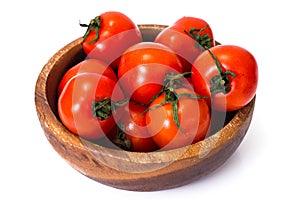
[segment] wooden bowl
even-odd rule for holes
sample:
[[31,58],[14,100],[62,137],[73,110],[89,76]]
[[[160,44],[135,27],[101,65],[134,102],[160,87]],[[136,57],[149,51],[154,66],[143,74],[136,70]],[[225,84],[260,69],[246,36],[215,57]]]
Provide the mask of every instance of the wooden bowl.
[[[230,115],[228,122],[225,126],[202,141],[185,147],[172,150],[156,152],[146,153],[129,152],[98,145],[83,139],[76,136],[66,129],[59,119],[57,111],[57,86],[64,73],[72,66],[85,59],[85,55],[81,47],[82,37],[70,43],[57,52],[48,62],[42,70],[37,80],[35,94],[35,100],[37,113],[42,127],[47,138],[55,150],[74,168],[86,176],[99,182],[113,187],[127,190],[144,191],[151,191],[168,189],[184,185],[200,178],[208,174],[222,165],[234,152],[238,147],[243,139],[247,131],[251,121],[255,103],[255,97],[249,104],[238,111]],[[139,25],[144,41],[153,41],[155,37],[160,31],[167,27],[162,25]]]

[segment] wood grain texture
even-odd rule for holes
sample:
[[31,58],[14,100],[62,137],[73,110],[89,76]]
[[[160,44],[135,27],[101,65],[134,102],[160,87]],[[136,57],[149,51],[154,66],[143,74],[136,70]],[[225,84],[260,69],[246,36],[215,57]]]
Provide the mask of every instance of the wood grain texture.
[[[78,38],[58,51],[47,63],[42,70],[36,82],[35,99],[37,113],[42,127],[47,138],[55,150],[74,168],[86,176],[99,182],[113,187],[127,190],[144,191],[151,191],[168,189],[184,185],[200,178],[210,173],[222,165],[234,152],[238,147],[243,139],[247,131],[251,121],[255,103],[255,98],[246,106],[233,115],[225,127],[208,137],[204,140],[189,146],[173,150],[159,152],[143,153],[129,152],[98,145],[78,137],[73,134],[64,127],[59,118],[57,112],[57,96],[56,92],[58,84],[64,73],[72,66],[84,59],[85,55],[81,47],[82,38]],[[152,41],[159,32],[167,26],[161,25],[138,25],[142,32],[144,41]]]

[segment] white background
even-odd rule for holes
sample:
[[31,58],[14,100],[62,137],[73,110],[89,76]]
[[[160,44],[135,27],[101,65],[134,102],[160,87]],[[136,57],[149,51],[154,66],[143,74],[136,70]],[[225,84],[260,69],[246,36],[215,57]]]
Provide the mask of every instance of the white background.
[[[300,134],[299,127],[299,71],[299,34],[299,6],[296,0],[275,1],[251,0],[247,1],[233,0],[190,0],[178,1],[154,0],[148,1],[94,0],[74,1],[54,0],[49,1],[17,0],[0,2],[0,57],[0,95],[1,132],[0,153],[0,199],[121,199],[190,199],[194,198],[212,200],[229,199],[278,199],[299,199],[299,182],[300,178],[299,149]],[[257,92],[257,101],[252,123],[242,144],[230,159],[218,170],[206,177],[186,186],[169,190],[156,192],[132,192],[115,189],[90,180],[73,169],[57,154],[48,142],[42,131],[35,111],[34,96],[35,82],[43,66],[54,53],[68,43],[84,34],[85,30],[78,25],[79,20],[88,23],[90,19],[101,13],[112,10],[121,11],[138,24],[171,24],[176,20],[184,16],[191,16],[203,18],[211,25],[216,39],[224,44],[232,44],[239,45],[249,50],[256,58],[259,65],[259,86]]]

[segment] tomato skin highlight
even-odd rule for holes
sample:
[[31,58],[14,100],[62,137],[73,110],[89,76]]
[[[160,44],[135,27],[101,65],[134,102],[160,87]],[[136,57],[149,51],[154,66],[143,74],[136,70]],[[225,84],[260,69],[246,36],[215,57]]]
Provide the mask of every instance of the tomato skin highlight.
[[122,13],[113,11],[103,13],[99,16],[101,23],[99,30],[99,36],[96,42],[92,42],[96,38],[96,34],[95,30],[91,30],[82,44],[83,49],[86,54],[88,58],[92,58],[102,60],[107,63],[113,68],[116,69],[119,63],[119,58],[125,50],[134,44],[142,42],[142,36],[140,31],[137,26],[129,17]]
[[159,93],[163,86],[163,82],[166,74],[172,72],[175,74],[182,73],[182,67],[180,62],[178,58],[174,52],[169,48],[161,44],[156,43],[152,42],[142,42],[131,47],[122,55],[120,63],[118,70],[118,76],[120,84],[127,96],[133,100],[143,104],[147,105],[153,97]]
[[[208,105],[204,99],[193,99],[185,97],[179,98],[178,109],[178,115],[180,123],[180,127],[184,132],[181,131],[176,125],[174,121],[174,114],[172,110],[172,106],[169,102],[159,107],[152,110],[150,109],[146,114],[146,119],[147,127],[149,132],[160,149],[164,150],[168,150],[177,148],[189,145],[204,139],[206,135],[209,131],[210,121],[210,111]],[[165,94],[163,94],[154,100],[150,106],[150,108],[158,105],[165,100]],[[177,94],[187,93],[190,94],[195,94],[195,92],[189,89],[183,88],[178,89],[174,89]]]
[[144,112],[147,108],[148,107],[137,104],[136,102],[130,101],[126,108],[125,107],[127,114],[124,114],[118,123],[123,126],[123,131],[124,131],[126,135],[124,136],[127,138],[131,141],[131,151],[136,152],[151,152],[157,150],[158,148],[156,144],[151,136],[148,131],[146,125],[145,116]]
[[105,63],[99,60],[93,59],[89,59],[82,61],[69,69],[64,75],[59,84],[58,89],[58,95],[60,95],[60,94],[67,83],[71,78],[79,74],[86,73],[95,73],[97,74],[106,76],[110,78],[115,81],[117,81],[117,77],[113,70]]
[[114,100],[120,100],[124,98],[123,94],[117,83],[108,77],[99,75],[94,73],[86,73],[74,76],[66,85],[62,91],[59,97],[58,102],[58,112],[61,120],[64,125],[72,132],[84,138],[89,139],[98,139],[109,133],[116,124],[113,116],[111,116],[105,120],[100,120],[93,115],[92,102],[98,100],[98,98],[102,99],[106,97],[112,98],[112,93],[116,94]]
[[183,70],[184,72],[188,72],[191,70],[192,64],[194,61],[204,50],[197,46],[197,41],[185,32],[189,32],[192,28],[201,29],[205,29],[201,33],[201,35],[207,34],[212,40],[210,45],[215,46],[214,38],[213,37],[213,33],[208,23],[202,19],[193,17],[183,17],[178,20],[171,26],[161,31],[155,39],[155,43],[156,42],[163,44],[171,48],[178,56],[182,64]]
[[[212,95],[211,99],[212,107],[217,110],[224,111],[232,111],[240,109],[251,101],[255,95],[257,87],[258,81],[258,68],[257,63],[254,57],[250,52],[243,48],[238,46],[232,45],[222,45],[211,48],[210,50],[218,59],[224,71],[228,70],[232,72],[237,76],[235,78],[229,75],[230,85],[231,89],[227,94],[219,93]],[[199,56],[195,61],[192,68],[192,72],[191,79],[192,77],[192,82],[197,93],[201,95],[210,96],[211,94],[210,90],[211,86],[210,81],[215,75],[220,74],[217,68],[215,62],[207,50]]]

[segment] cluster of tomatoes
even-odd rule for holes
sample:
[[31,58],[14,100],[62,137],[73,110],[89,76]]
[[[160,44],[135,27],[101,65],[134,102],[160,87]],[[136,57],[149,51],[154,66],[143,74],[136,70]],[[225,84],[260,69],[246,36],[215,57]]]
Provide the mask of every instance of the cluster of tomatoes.
[[68,129],[81,137],[91,140],[97,140],[106,136],[115,145],[129,151],[147,152],[151,151],[172,149],[189,145],[204,139],[211,127],[211,113],[213,109],[219,112],[235,111],[248,104],[255,95],[258,78],[257,64],[254,57],[246,50],[240,47],[231,45],[216,45],[211,28],[203,19],[191,17],[184,17],[176,21],[173,25],[166,28],[159,33],[153,42],[144,42],[140,31],[136,24],[127,16],[119,12],[105,12],[91,20],[89,24],[80,24],[88,29],[83,38],[82,47],[87,56],[85,60],[70,68],[64,75],[58,87],[58,112],[61,120]]

